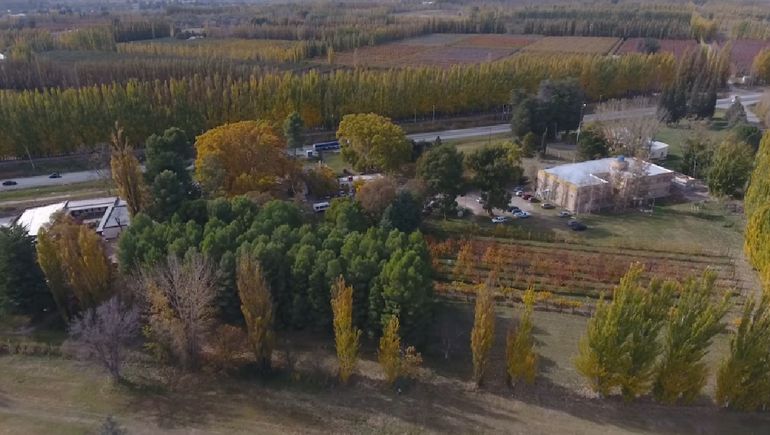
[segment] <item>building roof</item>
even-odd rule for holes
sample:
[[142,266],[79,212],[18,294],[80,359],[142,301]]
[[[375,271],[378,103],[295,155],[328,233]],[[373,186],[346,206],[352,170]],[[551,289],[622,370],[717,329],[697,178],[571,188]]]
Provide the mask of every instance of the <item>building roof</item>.
[[651,142],[650,140],[650,151],[655,151],[659,150],[668,149],[669,145],[663,142],[659,141],[652,140]]
[[[564,182],[568,182],[577,186],[587,186],[607,183],[605,176],[611,172],[613,163],[625,161],[631,166],[641,163],[634,158],[624,158],[620,156],[569,164],[562,165],[546,169],[544,171],[559,178]],[[646,172],[647,176],[652,176],[667,173],[672,173],[672,171],[651,163],[647,162]]]
[[102,207],[107,207],[114,204],[118,198],[116,197],[107,197],[103,198],[99,198],[79,200],[68,201],[66,204],[66,208],[69,210],[75,210],[95,208]]
[[130,216],[125,201],[120,200],[109,206],[101,220],[97,228],[97,232],[100,233],[105,229],[119,227],[127,227],[130,223]]
[[25,210],[16,222],[18,224],[27,228],[28,234],[36,236],[41,228],[50,222],[52,215],[64,209],[66,205],[66,201],[45,206],[32,208]]

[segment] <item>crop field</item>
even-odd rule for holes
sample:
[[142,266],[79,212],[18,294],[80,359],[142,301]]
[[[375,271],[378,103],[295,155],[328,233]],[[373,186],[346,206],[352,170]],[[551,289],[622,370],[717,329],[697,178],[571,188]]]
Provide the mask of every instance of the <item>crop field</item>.
[[528,52],[547,53],[567,53],[604,55],[613,53],[621,43],[620,38],[608,37],[544,37],[525,47],[523,50]]
[[[737,277],[735,264],[729,256],[714,252],[682,252],[607,246],[529,241],[510,239],[474,238],[467,241],[452,238],[442,242],[431,241],[430,246],[436,272],[439,278],[438,291],[450,297],[463,297],[463,293],[473,292],[473,285],[483,282],[489,274],[489,268],[484,265],[483,257],[487,249],[494,246],[500,252],[503,266],[499,278],[505,292],[521,291],[532,285],[538,291],[549,292],[564,298],[596,298],[602,293],[610,293],[633,262],[644,265],[646,275],[681,279],[702,274],[707,267],[717,273],[717,285],[740,292],[746,285]],[[469,243],[475,260],[470,270],[457,267],[457,254],[464,243]]]
[[118,44],[118,52],[124,54],[187,58],[211,58],[244,61],[293,62],[303,59],[308,51],[306,45],[300,42],[280,40],[213,39],[178,40],[168,39],[149,42],[135,42]]
[[770,47],[770,41],[758,40],[736,40],[732,42],[731,60],[736,72],[740,74],[747,74],[750,72],[752,64],[754,58],[762,49]]
[[[699,44],[695,40],[690,39],[686,40],[660,39],[658,41],[660,45],[659,53],[672,53],[676,58],[680,58],[686,51],[695,47]],[[638,53],[643,52],[642,45],[645,38],[628,38],[623,43],[618,50],[617,54],[621,54]]]
[[508,57],[520,49],[540,39],[538,36],[499,35],[433,34],[377,46],[362,47],[352,51],[337,53],[335,57],[335,62],[343,65],[379,67],[384,68],[410,66],[436,66],[447,67],[454,65],[496,61]]

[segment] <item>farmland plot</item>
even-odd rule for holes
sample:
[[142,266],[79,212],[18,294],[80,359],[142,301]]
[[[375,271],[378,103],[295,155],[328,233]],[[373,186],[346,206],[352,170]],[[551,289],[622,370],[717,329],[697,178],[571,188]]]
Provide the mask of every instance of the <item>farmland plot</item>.
[[[489,267],[484,264],[483,257],[489,247],[496,246],[500,253],[502,268],[499,275],[500,284],[509,291],[523,290],[533,285],[536,290],[550,292],[564,297],[581,298],[596,298],[602,293],[610,293],[633,262],[645,265],[645,275],[679,279],[700,275],[707,268],[717,272],[719,286],[740,291],[745,285],[737,276],[733,260],[728,256],[717,253],[668,252],[639,249],[516,240],[498,240],[477,238],[465,242],[455,239],[439,242],[431,241],[430,246],[435,269],[440,282],[437,288],[450,296],[455,292],[473,291],[472,285],[483,282],[489,274]],[[472,267],[458,270],[457,263],[457,254],[464,242],[468,243],[473,253]]]
[[620,43],[620,39],[612,37],[546,37],[536,41],[530,45],[526,46],[523,50],[528,52],[551,53],[565,53],[588,54],[605,55],[611,53],[616,46]]
[[[657,40],[660,46],[659,52],[664,53],[672,53],[676,58],[680,58],[685,52],[697,46],[699,44],[694,40],[689,39],[687,40],[662,39]],[[619,49],[618,54],[638,53],[643,52],[643,48],[644,38],[630,38],[625,40]]]

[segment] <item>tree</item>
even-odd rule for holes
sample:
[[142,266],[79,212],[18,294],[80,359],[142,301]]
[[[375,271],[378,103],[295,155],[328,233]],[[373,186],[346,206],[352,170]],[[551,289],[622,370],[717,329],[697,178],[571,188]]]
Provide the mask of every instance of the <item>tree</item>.
[[495,320],[494,299],[492,290],[488,284],[482,284],[477,286],[476,298],[474,314],[474,322],[471,334],[471,346],[473,365],[473,379],[477,386],[482,385],[489,361],[489,353],[493,345],[495,330]]
[[403,190],[397,194],[394,200],[385,209],[380,222],[380,226],[389,232],[394,229],[406,233],[410,233],[419,229],[422,217],[420,205],[414,197],[409,191]]
[[145,160],[145,178],[148,183],[152,183],[158,175],[167,170],[176,173],[180,180],[187,185],[191,182],[189,174],[187,170],[187,161],[192,155],[192,145],[188,139],[186,134],[183,130],[173,127],[164,131],[162,135],[153,134],[146,139],[144,148]]
[[411,146],[407,139],[403,130],[398,126],[392,123],[390,119],[373,113],[367,114],[353,114],[345,115],[340,123],[336,135],[340,142],[343,158],[360,171],[377,171],[394,172],[410,160],[411,152]]
[[45,277],[37,262],[34,241],[34,237],[28,234],[26,228],[14,223],[13,225],[0,227],[0,313],[24,314],[37,317],[50,309],[55,308],[54,302],[45,282]]
[[751,412],[766,408],[770,403],[770,367],[767,363],[770,358],[770,300],[765,294],[759,301],[749,298],[745,304],[743,313],[736,331],[732,334],[728,355],[719,367],[717,372],[716,401],[719,406],[747,412]]
[[347,383],[354,371],[357,363],[359,348],[359,339],[362,331],[354,327],[352,322],[353,302],[353,288],[346,284],[344,279],[341,275],[334,284],[331,291],[332,297],[331,302],[333,314],[333,323],[337,355],[339,366],[339,375],[340,379],[343,384]]
[[272,353],[274,343],[273,320],[273,306],[270,288],[265,279],[263,270],[257,259],[245,250],[238,256],[237,269],[237,288],[241,303],[241,309],[246,325],[250,344],[259,368],[263,373],[270,370]]
[[647,37],[638,43],[638,51],[647,54],[653,54],[657,53],[660,49],[660,42],[654,38]]
[[577,152],[580,158],[584,160],[593,160],[609,156],[609,147],[608,142],[599,128],[590,124],[581,133],[579,141],[577,145]]
[[460,246],[453,271],[453,276],[455,280],[460,280],[469,281],[475,278],[471,275],[477,265],[477,257],[473,250],[473,244],[469,241],[463,241]]
[[401,357],[400,359],[401,345],[399,334],[399,323],[397,315],[390,316],[383,330],[382,335],[379,341],[378,360],[382,368],[385,375],[386,383],[391,387],[397,379],[400,373]]
[[705,385],[708,368],[703,360],[715,336],[724,330],[725,325],[722,321],[729,307],[729,293],[716,294],[715,284],[717,276],[714,272],[707,270],[699,280],[689,279],[678,286],[678,297],[667,316],[662,360],[658,368],[653,391],[657,400],[671,404],[681,400],[688,404],[696,399]]
[[736,96],[733,101],[731,105],[725,113],[725,119],[727,120],[728,126],[732,128],[739,124],[743,123],[747,123],[747,117],[745,109],[743,105],[740,100],[740,98]]
[[198,252],[190,252],[183,261],[173,255],[169,255],[164,264],[141,270],[139,282],[148,306],[149,335],[160,354],[179,360],[186,369],[197,369],[204,338],[212,326],[215,316],[214,301],[216,294],[216,281],[208,261]]
[[580,123],[585,96],[579,82],[573,78],[559,80],[546,80],[541,82],[538,90],[537,99],[541,102],[547,121],[545,126],[552,137],[559,131],[576,130]]
[[744,188],[750,176],[754,160],[754,156],[750,146],[744,143],[727,140],[721,143],[716,149],[708,173],[708,185],[711,192],[717,195],[732,195]]
[[681,171],[685,174],[697,178],[706,178],[709,172],[714,154],[715,146],[712,142],[701,133],[697,133],[686,138],[683,147],[683,159],[681,165]]
[[387,177],[382,177],[365,183],[356,190],[356,199],[361,205],[364,210],[376,221],[380,220],[383,212],[393,201],[397,193],[397,185],[394,179]]
[[330,207],[325,213],[325,220],[333,225],[340,231],[346,233],[356,231],[364,231],[368,226],[368,221],[363,209],[359,202],[346,198],[335,198],[331,203]]
[[751,69],[755,79],[760,83],[765,83],[770,82],[770,49],[764,47],[760,52],[756,54],[753,60]]
[[[770,203],[766,203],[759,208],[752,211],[748,218],[744,236],[744,250],[750,262],[760,273],[761,278],[769,278],[768,273],[770,270],[770,252],[767,248],[770,244]],[[770,284],[770,282],[765,282],[765,284]]]
[[608,303],[601,298],[596,307],[593,317],[589,320],[586,333],[580,340],[579,353],[575,361],[576,368],[587,379],[592,390],[604,396],[619,387],[625,399],[630,400],[649,391],[655,374],[655,361],[661,349],[657,339],[669,306],[669,302],[673,292],[673,284],[654,280],[645,287],[641,284],[642,265],[634,264],[629,270],[614,290],[612,302]]
[[521,140],[522,153],[524,157],[533,157],[540,149],[540,142],[536,134],[530,131],[523,136]]
[[110,163],[113,179],[121,197],[126,201],[130,215],[134,216],[143,210],[146,206],[148,201],[146,188],[139,163],[134,154],[133,149],[124,135],[124,130],[116,121],[114,130],[112,134],[111,143],[112,153]]
[[305,170],[304,175],[306,185],[309,193],[314,196],[320,198],[336,194],[340,188],[339,182],[336,174],[330,167],[319,162],[319,164]]
[[532,333],[533,326],[532,317],[536,296],[533,288],[531,286],[523,295],[524,308],[516,328],[511,327],[508,332],[506,342],[506,351],[507,377],[509,385],[515,385],[516,382],[522,380],[529,384],[533,384],[537,372],[538,356],[534,349],[535,343]]
[[190,196],[189,187],[184,181],[180,180],[179,174],[170,170],[165,170],[157,175],[150,186],[151,196],[152,200],[148,208],[148,213],[159,220],[167,220],[175,213]]
[[494,208],[506,209],[510,201],[511,195],[506,188],[509,183],[514,182],[521,178],[523,172],[520,166],[520,151],[510,144],[498,144],[494,145],[488,145],[470,154],[466,160],[466,164],[473,174],[472,183],[481,190],[481,196],[483,201],[484,209],[491,215]]
[[419,160],[417,164],[417,176],[425,182],[431,195],[438,195],[439,208],[444,217],[456,210],[457,205],[455,199],[462,190],[463,186],[463,155],[454,146],[447,144],[436,145],[425,153]]
[[750,178],[750,181],[744,199],[744,206],[746,215],[748,219],[761,207],[770,202],[770,179],[767,175],[770,171],[770,133],[766,133],[762,138],[755,159],[755,166]]
[[297,111],[293,111],[284,119],[283,126],[283,134],[288,148],[293,150],[295,154],[297,149],[302,147],[304,144],[304,123],[301,116]]
[[111,267],[101,239],[93,230],[77,223],[68,216],[61,214],[54,217],[51,226],[40,230],[37,240],[37,249],[38,261],[47,279],[55,300],[66,320],[78,306],[82,309],[94,308],[109,297],[111,286]]
[[383,329],[382,335],[379,341],[378,356],[378,360],[384,372],[387,384],[391,386],[401,377],[415,378],[417,375],[417,371],[422,361],[421,355],[414,347],[410,346],[403,351],[399,334],[399,321],[397,315],[391,315]]
[[755,153],[758,151],[759,145],[762,138],[762,130],[756,126],[746,123],[738,123],[730,130],[730,135],[733,140],[745,143],[749,145]]
[[120,382],[122,369],[127,357],[127,348],[137,336],[141,328],[139,308],[122,303],[116,295],[112,298],[97,307],[86,311],[70,325],[69,332],[76,346],[77,351],[81,358],[95,361],[102,365],[110,374],[114,382]]
[[286,155],[283,142],[267,121],[259,120],[255,121],[244,121],[223,125],[207,131],[198,137],[195,143],[197,154],[195,165],[197,178],[204,190],[213,195],[220,193],[231,196],[251,192],[265,192],[277,187],[279,183],[296,170],[295,165]]

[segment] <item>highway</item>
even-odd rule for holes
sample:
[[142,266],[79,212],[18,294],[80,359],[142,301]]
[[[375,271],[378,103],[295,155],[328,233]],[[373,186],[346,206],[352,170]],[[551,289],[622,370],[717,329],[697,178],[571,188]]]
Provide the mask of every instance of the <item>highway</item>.
[[[57,179],[50,179],[47,175],[21,178],[14,178],[18,185],[12,186],[0,186],[0,192],[4,191],[80,183],[100,179],[100,171],[81,171],[77,172],[61,173],[62,177]],[[432,141],[439,137],[443,140],[454,140],[510,133],[510,123],[486,126],[424,133],[409,134],[407,138],[417,141]],[[656,113],[656,107],[648,107],[622,111],[597,114],[588,114],[584,116],[583,122],[612,120],[651,116]],[[716,108],[721,109],[727,109],[732,103],[734,97],[739,96],[744,106],[756,104],[761,100],[764,93],[741,91],[732,94],[726,98],[717,100]],[[759,120],[754,113],[747,109],[747,118],[751,122],[758,124]],[[305,147],[302,155],[313,148]],[[0,181],[4,179],[0,173]]]

